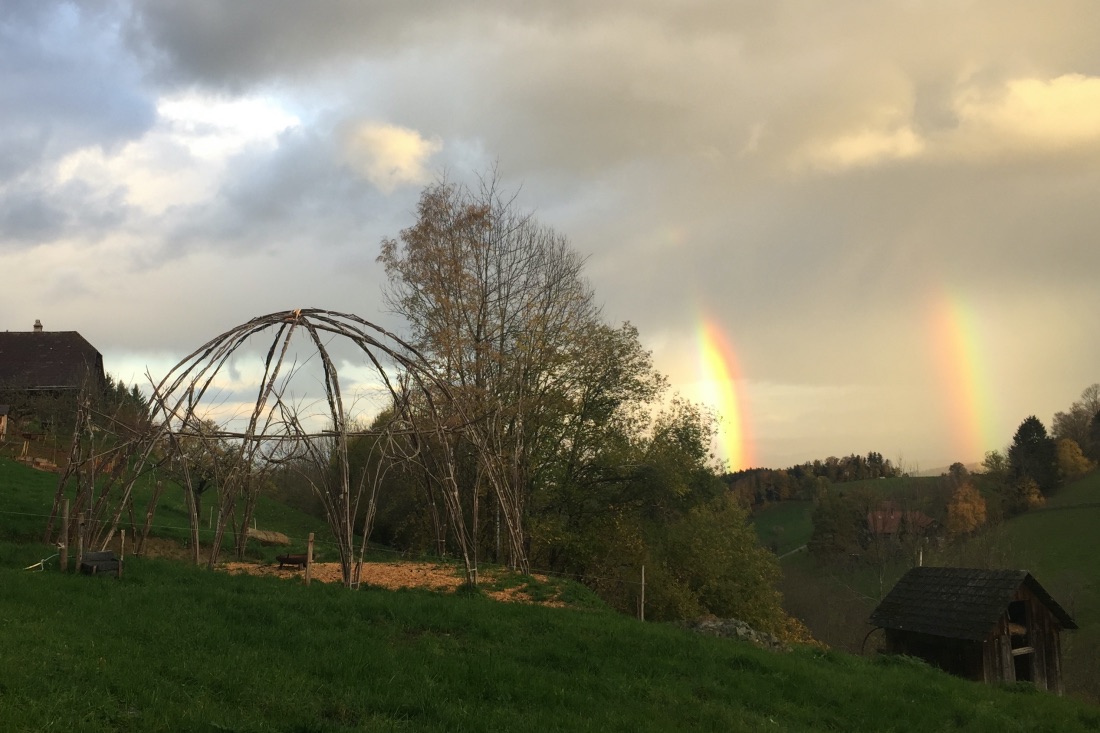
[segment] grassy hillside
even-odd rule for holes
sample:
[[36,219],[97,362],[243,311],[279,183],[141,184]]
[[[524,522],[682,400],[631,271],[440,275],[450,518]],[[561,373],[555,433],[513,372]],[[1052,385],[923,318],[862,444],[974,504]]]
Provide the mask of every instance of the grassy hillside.
[[781,556],[807,543],[812,535],[812,526],[811,517],[813,509],[813,501],[786,501],[770,505],[753,513],[752,521],[760,541],[764,546],[771,547]]
[[779,655],[733,641],[700,636],[674,626],[645,624],[602,610],[560,609],[497,603],[475,592],[444,595],[420,591],[345,590],[335,586],[220,574],[163,559],[130,558],[122,580],[21,570],[53,550],[36,542],[57,478],[0,461],[0,686],[0,731],[296,731],[606,730],[929,731],[1100,730],[1100,709],[1019,687],[993,688],[955,679],[912,660],[881,658],[872,662],[841,653],[802,649]]
[[801,650],[782,655],[664,625],[647,625],[614,614],[496,603],[475,595],[442,596],[425,592],[347,591],[340,588],[217,574],[164,560],[133,560],[122,580],[0,569],[3,654],[0,658],[0,730],[160,731],[292,731],[667,730],[1064,731],[1100,729],[1100,710],[1022,688],[998,689],[964,682],[906,660],[866,661],[838,653]]
[[[813,503],[809,501],[786,501],[769,505],[754,512],[752,520],[762,544],[777,550],[777,554],[784,555],[805,544],[810,540],[813,530],[811,518],[813,511]],[[830,491],[840,493],[868,493],[879,496],[885,500],[902,496],[908,497],[919,496],[937,486],[939,477],[897,477],[838,483],[830,486]]]
[[[1066,486],[1048,499],[1047,508],[1021,515],[989,529],[964,543],[926,549],[925,564],[967,567],[1028,569],[1074,617],[1082,629],[1063,635],[1067,691],[1100,703],[1100,561],[1100,471]],[[870,628],[865,622],[871,610],[904,572],[915,564],[915,558],[904,557],[887,564],[852,562],[821,567],[804,553],[783,559],[785,605],[789,611],[806,622],[817,637],[838,648],[859,651]]]
[[900,477],[869,479],[833,484],[831,490],[848,492],[869,491],[881,495],[884,499],[900,495],[909,495],[918,496],[936,486],[939,481],[939,476],[906,476]]
[[1081,628],[1064,636],[1067,661],[1067,687],[1100,702],[1100,471],[1094,473],[1065,487],[1050,497],[1045,508],[1015,517],[985,535],[973,540],[959,552],[959,561],[973,564],[1028,569],[1075,619]]

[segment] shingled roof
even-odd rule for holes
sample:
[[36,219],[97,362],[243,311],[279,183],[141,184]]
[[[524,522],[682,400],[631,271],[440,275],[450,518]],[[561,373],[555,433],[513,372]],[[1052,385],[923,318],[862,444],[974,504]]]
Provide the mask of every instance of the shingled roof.
[[14,387],[24,389],[72,389],[80,387],[89,372],[96,378],[103,380],[102,355],[76,331],[64,331],[56,332],[36,331],[32,332],[0,332],[0,387]]
[[869,620],[873,626],[965,640],[982,640],[991,632],[1022,585],[1026,585],[1052,613],[1064,629],[1077,629],[1077,625],[1067,613],[1026,570],[988,570],[941,567],[917,567],[907,572],[873,612]]

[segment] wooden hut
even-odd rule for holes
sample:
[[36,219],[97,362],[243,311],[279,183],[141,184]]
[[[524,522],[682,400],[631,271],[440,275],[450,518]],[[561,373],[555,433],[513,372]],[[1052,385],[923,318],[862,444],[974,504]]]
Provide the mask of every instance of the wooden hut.
[[977,681],[1029,681],[1041,689],[1063,694],[1060,631],[1079,628],[1070,616],[1026,570],[989,570],[937,567],[917,567],[906,573],[873,612],[868,622],[885,630],[887,652],[918,657],[952,674]]

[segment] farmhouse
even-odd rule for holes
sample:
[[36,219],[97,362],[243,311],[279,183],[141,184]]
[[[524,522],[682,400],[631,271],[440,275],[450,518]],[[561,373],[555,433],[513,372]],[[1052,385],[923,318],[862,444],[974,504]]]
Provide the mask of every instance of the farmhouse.
[[925,536],[933,531],[936,524],[935,520],[918,510],[903,510],[899,508],[892,502],[883,502],[876,508],[868,511],[866,519],[868,530],[872,536],[880,538],[898,538],[904,535],[915,536]]
[[36,320],[32,331],[22,332],[0,331],[0,402],[9,405],[9,417],[14,423],[25,417],[33,416],[44,423],[51,423],[60,412],[67,412],[69,404],[82,388],[100,389],[106,384],[102,355],[76,331],[49,332],[44,330],[40,321]]
[[32,391],[79,391],[90,378],[94,384],[101,385],[104,381],[103,359],[99,352],[76,331],[49,332],[44,330],[40,321],[36,320],[32,332],[0,332],[0,383],[3,387]]
[[885,630],[887,652],[916,656],[952,674],[977,681],[994,682],[1029,681],[1039,688],[1063,694],[1060,631],[1078,628],[1073,619],[1026,570],[989,570],[954,568],[918,567],[907,572],[873,612],[868,622]]

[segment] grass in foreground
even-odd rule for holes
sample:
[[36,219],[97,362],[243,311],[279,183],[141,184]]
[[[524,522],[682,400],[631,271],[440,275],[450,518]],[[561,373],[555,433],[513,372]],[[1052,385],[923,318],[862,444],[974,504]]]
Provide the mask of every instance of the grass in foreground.
[[424,592],[348,591],[339,588],[216,574],[165,561],[132,560],[122,580],[0,569],[0,645],[0,730],[163,731],[329,731],[668,730],[1065,731],[1100,729],[1100,710],[1023,688],[997,689],[955,679],[908,660],[885,659],[876,664],[842,654],[804,650],[781,655],[663,625],[646,625],[614,614],[495,603],[475,594],[444,596]]

